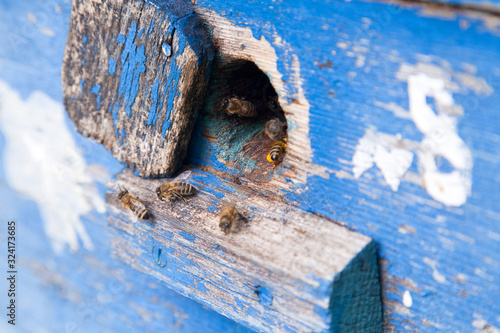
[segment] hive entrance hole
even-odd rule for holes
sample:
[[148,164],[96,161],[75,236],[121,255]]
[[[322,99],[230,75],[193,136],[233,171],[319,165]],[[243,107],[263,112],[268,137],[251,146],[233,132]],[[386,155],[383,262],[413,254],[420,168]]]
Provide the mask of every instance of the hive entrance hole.
[[[252,180],[267,181],[267,175],[275,169],[274,163],[269,162],[267,158],[272,146],[275,141],[269,138],[264,132],[265,122],[276,118],[286,125],[286,119],[278,100],[278,96],[267,75],[258,68],[253,62],[239,59],[232,60],[218,59],[212,72],[207,99],[202,112],[204,119],[204,125],[203,134],[218,147],[217,159],[238,174]],[[252,103],[256,107],[257,117],[247,117],[228,113],[226,109],[228,101],[232,98]],[[284,131],[286,138],[286,127]]]

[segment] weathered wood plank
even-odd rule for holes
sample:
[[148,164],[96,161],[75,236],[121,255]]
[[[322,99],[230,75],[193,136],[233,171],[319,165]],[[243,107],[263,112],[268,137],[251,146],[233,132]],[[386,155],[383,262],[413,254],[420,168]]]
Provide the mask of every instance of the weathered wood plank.
[[[112,240],[115,255],[135,268],[156,277],[172,288],[203,303],[228,317],[259,331],[288,332],[381,332],[381,306],[375,245],[368,237],[355,233],[320,216],[308,213],[257,194],[244,185],[239,185],[206,173],[194,172],[192,183],[203,188],[193,197],[188,197],[188,205],[178,200],[171,211],[169,204],[156,200],[155,189],[166,180],[146,180],[126,172],[117,176],[117,185],[126,187],[130,193],[144,200],[153,202],[147,206],[154,217],[153,223],[142,221],[133,223],[115,195],[108,196],[108,202],[113,208],[109,218],[109,226],[114,230]],[[220,205],[224,202],[234,202],[248,222],[240,225],[237,231],[226,236],[218,227]]]
[[182,1],[139,1],[127,0],[110,2],[98,0],[81,0],[73,2],[71,21],[63,64],[63,84],[66,107],[71,118],[81,133],[96,140],[112,151],[113,155],[143,176],[171,175],[180,165],[185,155],[197,111],[203,101],[213,54],[212,46],[202,23],[189,5]]
[[[308,105],[309,119],[307,131],[312,150],[311,160],[326,171],[321,177],[314,176],[315,166],[309,168],[305,187],[294,186],[296,180],[288,168],[284,168],[284,186],[290,186],[284,197],[299,204],[305,209],[343,221],[352,228],[375,239],[380,246],[385,328],[388,332],[459,332],[498,330],[500,301],[490,296],[499,293],[500,213],[498,203],[500,196],[498,170],[500,151],[498,108],[500,101],[500,66],[499,19],[497,15],[455,8],[440,8],[432,5],[401,2],[392,4],[362,1],[316,2],[308,8],[300,0],[277,3],[269,1],[262,5],[242,4],[237,8],[223,0],[199,0],[198,5],[247,31],[258,41],[271,44],[277,57],[277,70],[287,78],[279,100],[293,100],[293,56],[298,60],[301,82]],[[205,134],[211,130],[202,128],[191,146],[211,148],[217,158],[194,151],[189,160],[196,166],[222,168],[215,162],[222,162],[232,172],[234,167],[223,159],[226,149]],[[457,126],[443,126],[439,137],[460,145],[427,144],[438,138],[420,125],[436,125],[433,113]],[[456,192],[447,178],[450,174],[460,175]],[[360,152],[367,152],[372,159],[358,159]],[[289,148],[301,152],[291,139]],[[434,149],[444,147],[441,157]],[[296,133],[290,125],[290,138]],[[442,103],[443,96],[453,103]],[[434,96],[424,96],[430,89]],[[281,103],[286,113],[288,103]],[[282,179],[273,177],[273,183]]]

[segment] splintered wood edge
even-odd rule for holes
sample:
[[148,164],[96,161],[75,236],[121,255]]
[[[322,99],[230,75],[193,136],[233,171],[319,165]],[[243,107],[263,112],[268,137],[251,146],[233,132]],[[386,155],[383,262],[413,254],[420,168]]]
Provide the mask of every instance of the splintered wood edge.
[[[148,180],[134,176],[129,170],[117,176],[117,184],[128,189],[131,194],[147,202],[147,207],[154,217],[153,221],[138,221],[134,223],[115,195],[109,195],[108,199],[111,209],[109,224],[114,230],[112,242],[115,255],[137,269],[155,276],[183,294],[203,302],[223,314],[256,329],[286,331],[285,326],[292,327],[298,332],[313,332],[327,330],[331,325],[331,310],[340,309],[357,309],[356,301],[362,303],[368,318],[375,317],[380,305],[377,264],[373,243],[369,237],[353,232],[326,219],[256,194],[245,186],[232,183],[208,174],[193,172],[190,183],[200,188],[196,195],[187,198],[188,206],[181,201],[176,201],[172,210],[168,204],[157,200],[154,189],[167,180]],[[218,228],[220,208],[223,202],[233,202],[249,223],[241,223],[236,231],[226,235]],[[162,268],[151,254],[155,247],[168,253],[170,260],[177,262],[172,268]],[[255,290],[259,287],[272,291],[272,302],[270,306],[263,305]],[[369,274],[357,274],[352,268],[360,260],[368,268]],[[367,294],[358,296],[355,302],[342,303],[358,290]]]

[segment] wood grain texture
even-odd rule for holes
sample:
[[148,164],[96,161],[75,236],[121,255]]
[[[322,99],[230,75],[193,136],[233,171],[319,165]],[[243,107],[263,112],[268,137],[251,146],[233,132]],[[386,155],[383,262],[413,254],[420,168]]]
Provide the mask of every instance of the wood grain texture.
[[[295,54],[300,65],[301,87],[310,106],[309,137],[312,148],[311,161],[325,168],[327,179],[309,174],[304,182],[295,184],[290,176],[284,178],[291,191],[274,191],[272,179],[266,186],[270,197],[290,200],[303,209],[343,221],[348,227],[374,239],[379,249],[386,332],[496,332],[500,326],[499,308],[500,254],[500,199],[498,171],[500,152],[498,109],[500,102],[500,49],[498,16],[452,8],[444,10],[432,5],[357,1],[280,1],[238,2],[223,0],[198,0],[198,5],[247,30],[255,39],[268,41],[276,53],[278,70],[283,76],[285,91],[293,91],[295,74],[290,59]],[[104,217],[96,212],[80,217],[96,249],[54,254],[46,227],[49,222],[40,215],[47,203],[30,201],[11,186],[13,179],[5,171],[10,159],[5,155],[11,138],[3,131],[0,136],[0,214],[3,221],[14,218],[21,221],[19,250],[22,254],[22,264],[19,332],[32,332],[42,329],[52,332],[168,331],[173,332],[246,332],[250,330],[163,286],[155,277],[135,271],[110,256],[109,230]],[[408,110],[408,83],[395,77],[404,63],[414,65],[424,63],[440,67],[445,75],[453,79],[453,101],[463,107],[463,116],[457,118],[458,133],[472,152],[473,162],[471,195],[461,208],[446,207],[432,199],[418,178],[419,168],[417,160],[401,181],[398,191],[393,191],[376,165],[358,178],[354,178],[352,160],[359,141],[370,126],[392,136],[401,134],[403,144],[421,140],[422,135],[411,119],[398,117]],[[26,101],[31,94],[45,94],[61,103],[61,65],[70,17],[70,5],[64,0],[23,2],[10,0],[0,2],[0,45],[0,77]],[[237,173],[221,156],[230,142],[219,151],[213,137],[208,136],[201,116],[195,130],[188,160],[208,170],[227,170]],[[90,170],[102,169],[114,175],[122,168],[100,145],[72,133]],[[494,89],[489,96],[465,87],[464,72],[489,84]],[[13,115],[19,111],[2,100],[2,105]],[[62,161],[66,171],[75,168],[69,161]],[[70,207],[77,196],[67,195]],[[63,227],[68,228],[68,220],[61,220]],[[38,110],[34,105],[26,115]]]
[[65,105],[72,120],[81,133],[98,141],[111,151],[115,157],[143,176],[149,177],[172,174],[181,164],[186,152],[196,114],[204,98],[213,51],[203,24],[188,4],[181,1],[120,1],[82,0],[73,2],[71,21],[63,64],[63,83]]
[[[290,123],[287,107],[297,94],[295,56],[300,70],[299,80],[305,99],[300,102],[308,107],[308,118],[298,118],[309,127],[295,132],[292,125],[289,135],[306,131],[311,145],[310,163],[299,166],[306,169],[305,186],[301,185],[291,167],[286,169],[288,154],[282,166],[270,174],[268,186],[247,182],[256,191],[268,191],[311,211],[345,222],[350,228],[374,238],[380,246],[385,330],[389,332],[462,332],[496,330],[500,327],[499,300],[488,296],[499,293],[500,268],[499,177],[499,125],[497,112],[500,101],[500,52],[498,16],[459,8],[453,9],[413,3],[347,2],[315,2],[307,6],[302,2],[266,2],[236,6],[224,0],[200,0],[196,3],[206,11],[217,14],[232,25],[239,26],[263,45],[269,42],[277,59],[276,70],[284,78],[281,90],[276,72],[266,70],[279,96]],[[463,143],[461,153],[435,157],[438,183],[444,184],[448,174],[460,172],[471,175],[460,185],[467,190],[468,178],[472,185],[463,205],[459,207],[447,206],[447,197],[431,192],[432,182],[424,180],[424,161],[433,166],[434,158],[426,160],[425,124],[435,124],[431,113],[414,121],[413,115],[423,116],[426,103],[434,114],[449,118],[457,127],[443,135]],[[224,169],[237,174],[244,180],[246,175],[223,158],[229,149],[237,150],[238,142],[220,148],[219,143],[208,135],[211,127],[201,122],[194,133],[188,160],[198,167]],[[421,108],[414,108],[415,97],[436,82],[442,84],[441,92],[451,95],[454,109],[443,110],[434,96],[427,96]],[[358,156],[365,141],[381,152],[362,175],[357,172]],[[472,169],[460,170],[450,163],[457,158],[471,156]],[[401,177],[394,170],[406,170],[405,161],[396,159],[399,148],[412,158],[411,164]],[[296,145],[291,139],[290,146],[294,155],[306,157],[305,140]],[[416,90],[411,77],[426,79]],[[240,51],[239,57],[245,58],[245,52],[257,59],[252,49]],[[442,153],[457,151],[444,144]],[[252,160],[242,154],[241,162]],[[444,193],[448,186],[436,187]],[[263,70],[265,61],[256,64]],[[326,171],[320,175],[316,166]]]
[[[108,196],[108,202],[113,207],[108,222],[113,232],[112,243],[115,256],[139,270],[156,277],[172,288],[255,330],[263,332],[381,332],[381,306],[375,245],[369,238],[351,231],[320,216],[307,213],[288,205],[269,200],[246,187],[214,176],[208,173],[194,172],[191,182],[202,189],[194,196],[187,198],[188,204],[176,200],[172,211],[167,203],[155,200],[154,189],[166,180],[146,180],[127,172],[117,176],[117,185],[124,186],[137,197],[151,202],[147,207],[154,217],[153,224],[142,221],[133,223],[115,195]],[[234,232],[226,236],[219,228],[220,205],[224,202],[234,202],[244,218]]]

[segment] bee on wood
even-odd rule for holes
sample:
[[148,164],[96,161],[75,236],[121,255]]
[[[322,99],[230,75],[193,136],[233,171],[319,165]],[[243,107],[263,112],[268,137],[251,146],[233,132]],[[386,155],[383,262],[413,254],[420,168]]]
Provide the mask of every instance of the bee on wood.
[[181,174],[177,177],[171,181],[160,186],[156,188],[156,193],[159,199],[162,201],[165,199],[169,201],[172,208],[172,201],[176,198],[180,199],[186,203],[187,203],[184,197],[194,195],[198,189],[194,186],[184,181],[190,177],[192,171],[186,171]]
[[255,105],[251,102],[247,101],[243,98],[239,98],[235,96],[231,97],[223,100],[223,105],[226,112],[231,115],[236,114],[242,117],[254,117],[258,115],[257,109]]
[[285,137],[282,141],[278,141],[273,144],[269,153],[267,156],[267,160],[272,163],[274,163],[275,168],[279,163],[280,161],[285,152],[286,143],[286,139]]
[[227,235],[230,231],[234,229],[240,217],[240,215],[238,211],[233,203],[224,203],[221,208],[221,213],[219,223],[219,228]]
[[123,188],[118,194],[118,198],[123,206],[131,212],[138,218],[146,220],[150,218],[150,215],[143,202],[138,199],[134,197],[129,193],[127,189]]
[[265,126],[264,131],[267,136],[274,141],[282,141],[285,136],[285,130],[286,124],[281,121],[277,118],[272,119],[265,123]]

